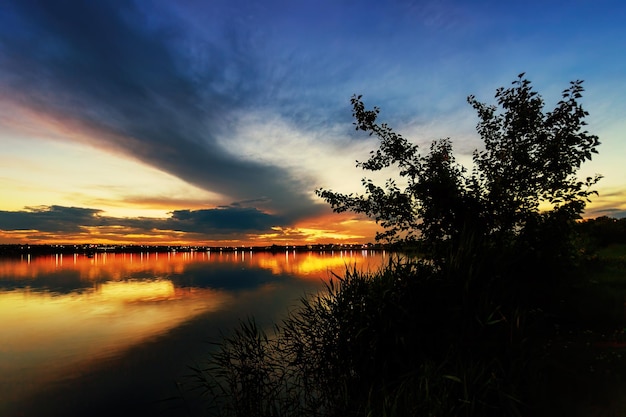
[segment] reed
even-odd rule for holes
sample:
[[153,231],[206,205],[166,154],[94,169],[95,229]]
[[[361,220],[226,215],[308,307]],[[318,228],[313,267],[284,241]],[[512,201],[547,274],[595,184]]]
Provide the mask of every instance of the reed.
[[522,317],[506,317],[511,310],[486,297],[469,301],[475,294],[449,277],[452,271],[442,271],[418,260],[397,257],[381,270],[369,273],[347,268],[344,277],[334,276],[320,293],[301,298],[299,305],[267,334],[252,318],[242,322],[232,335],[224,338],[205,366],[193,368],[196,385],[204,391],[210,400],[209,415],[230,416],[394,416],[411,415],[438,416],[519,415],[521,403],[517,395],[516,380],[521,369],[525,369],[525,348],[518,334]]

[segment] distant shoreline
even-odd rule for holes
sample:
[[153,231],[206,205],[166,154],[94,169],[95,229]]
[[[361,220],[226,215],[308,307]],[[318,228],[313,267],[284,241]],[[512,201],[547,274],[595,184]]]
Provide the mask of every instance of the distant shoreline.
[[92,255],[96,253],[147,253],[204,252],[284,252],[288,251],[303,252],[323,252],[353,250],[368,250],[379,251],[392,249],[390,245],[369,243],[365,244],[323,244],[289,245],[239,246],[213,246],[191,245],[122,245],[72,244],[67,245],[53,244],[0,244],[0,256],[42,255],[59,254],[79,254]]

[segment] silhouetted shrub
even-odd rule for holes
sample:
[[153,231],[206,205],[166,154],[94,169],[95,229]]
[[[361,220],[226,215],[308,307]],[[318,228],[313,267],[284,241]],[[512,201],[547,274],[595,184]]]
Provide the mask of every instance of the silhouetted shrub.
[[515,317],[505,317],[505,312],[493,303],[470,300],[474,295],[452,284],[451,280],[424,262],[397,258],[384,269],[370,274],[348,269],[344,278],[335,277],[318,295],[302,298],[300,305],[268,335],[251,320],[242,323],[233,335],[224,339],[205,368],[195,368],[195,376],[213,402],[212,412],[217,416],[354,416],[385,415],[463,416],[514,415],[519,407],[513,374],[521,372],[524,358],[515,335],[520,324]]

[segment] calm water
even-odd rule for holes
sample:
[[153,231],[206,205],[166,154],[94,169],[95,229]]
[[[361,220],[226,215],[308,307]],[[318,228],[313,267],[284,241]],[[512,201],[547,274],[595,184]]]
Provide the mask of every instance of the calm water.
[[328,253],[256,253],[241,251],[233,253],[180,253],[96,254],[92,259],[81,254],[0,259],[0,416],[71,416],[126,415],[175,416],[194,415],[199,405],[186,391],[177,389],[177,384],[186,383],[187,366],[199,363],[208,355],[210,343],[237,324],[238,320],[253,315],[262,325],[278,320],[305,294],[317,291],[329,277],[329,270],[342,275],[347,265],[374,270],[386,261],[384,252],[352,251]]

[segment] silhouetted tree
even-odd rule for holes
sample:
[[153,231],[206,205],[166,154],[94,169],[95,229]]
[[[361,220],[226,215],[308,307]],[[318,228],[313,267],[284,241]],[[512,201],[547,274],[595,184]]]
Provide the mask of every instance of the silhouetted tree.
[[373,274],[347,270],[345,277],[330,282],[325,291],[305,299],[269,337],[251,321],[224,342],[208,368],[209,379],[203,369],[195,369],[200,382],[215,398],[222,415],[301,415],[338,416],[401,415],[474,416],[529,415],[527,405],[535,386],[534,359],[547,351],[541,340],[551,340],[555,314],[544,314],[546,306],[553,306],[554,278],[563,272],[554,268],[569,261],[571,232],[600,176],[580,181],[575,176],[582,163],[595,154],[599,139],[583,130],[586,113],[578,103],[583,90],[581,81],[572,82],[553,111],[544,113],[542,100],[522,73],[510,88],[496,90],[497,105],[487,105],[470,96],[468,100],[479,115],[477,128],[485,147],[475,152],[471,170],[456,163],[450,139],[434,141],[426,153],[384,124],[377,124],[379,109],[367,110],[359,96],[351,97],[356,128],[381,139],[369,159],[356,165],[371,172],[396,167],[400,181],[389,180],[382,187],[364,178],[364,195],[344,194],[322,189],[315,191],[337,211],[354,211],[372,216],[385,229],[376,237],[394,242],[418,242],[428,261],[392,258],[388,266]]
[[451,142],[448,138],[433,142],[426,154],[420,153],[420,149],[386,124],[377,123],[380,110],[377,106],[367,111],[360,95],[351,98],[356,129],[379,137],[380,145],[365,162],[357,162],[357,167],[374,172],[394,165],[405,186],[401,188],[394,179],[389,179],[383,187],[363,178],[364,194],[343,194],[319,188],[316,193],[328,202],[336,212],[352,211],[373,217],[384,229],[376,238],[392,241],[418,242],[427,257],[441,266],[455,258],[451,254],[462,252],[467,245],[520,249],[519,245],[531,250],[549,235],[552,249],[555,241],[568,241],[569,223],[580,217],[590,196],[596,192],[590,189],[600,179],[599,175],[580,180],[575,176],[583,161],[590,160],[599,143],[598,138],[584,130],[586,112],[578,102],[583,91],[582,81],[574,81],[562,92],[562,99],[552,111],[544,112],[544,101],[533,89],[522,72],[509,88],[499,88],[495,95],[497,105],[482,104],[473,96],[468,96],[468,103],[478,112],[477,130],[483,140],[484,148],[473,153],[473,168],[467,169],[455,161]]

